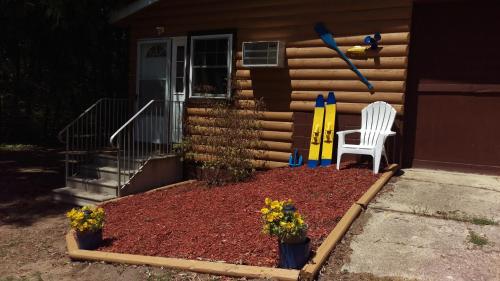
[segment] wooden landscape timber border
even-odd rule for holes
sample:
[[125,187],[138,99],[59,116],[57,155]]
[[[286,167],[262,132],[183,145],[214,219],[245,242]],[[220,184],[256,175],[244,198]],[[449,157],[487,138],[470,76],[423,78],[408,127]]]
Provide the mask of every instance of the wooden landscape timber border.
[[[336,245],[343,237],[353,222],[367,205],[396,172],[399,167],[397,164],[391,164],[388,168],[381,176],[364,194],[358,201],[354,203],[319,247],[311,261],[300,270],[274,268],[233,264],[216,262],[149,256],[116,253],[97,251],[83,250],[79,249],[75,238],[75,234],[73,230],[66,235],[66,241],[68,253],[71,259],[80,260],[103,261],[113,263],[122,263],[138,265],[146,265],[198,272],[208,274],[220,275],[236,277],[259,278],[268,278],[278,280],[310,280],[314,279]],[[165,186],[162,190],[181,185],[185,182]],[[112,201],[120,200],[124,198],[119,198]]]

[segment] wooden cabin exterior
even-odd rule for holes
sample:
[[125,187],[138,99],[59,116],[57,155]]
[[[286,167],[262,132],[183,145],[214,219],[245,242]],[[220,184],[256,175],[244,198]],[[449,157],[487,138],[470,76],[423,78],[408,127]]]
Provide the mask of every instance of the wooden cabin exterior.
[[[420,0],[270,0],[236,1],[220,0],[136,0],[114,14],[111,22],[129,30],[129,100],[100,99],[61,131],[59,138],[66,146],[66,186],[54,191],[54,199],[77,204],[94,203],[176,182],[182,178],[182,166],[174,148],[175,143],[181,142],[183,131],[196,136],[193,140],[200,140],[212,125],[207,101],[226,99],[232,95],[235,88],[239,94],[237,102],[243,111],[255,107],[255,99],[263,99],[267,109],[260,117],[262,147],[256,147],[256,167],[268,168],[285,166],[294,147],[307,159],[312,125],[314,100],[319,95],[334,91],[337,99],[336,130],[356,129],[361,126],[360,111],[371,102],[384,101],[396,108],[397,116],[393,129],[397,134],[386,141],[386,148],[391,162],[400,163],[404,167],[442,168],[453,170],[500,174],[500,52],[496,51],[500,42],[496,32],[500,19],[496,14],[500,7],[496,1]],[[362,44],[365,36],[380,32],[382,36],[378,51],[368,51],[366,57],[351,60],[374,87],[374,91],[369,90],[336,52],[325,46],[313,29],[317,22],[321,22],[332,32],[341,50]],[[265,63],[256,59],[251,67],[243,56],[243,45],[267,47]],[[209,152],[204,145],[195,145],[197,159],[204,160]],[[355,134],[348,142],[357,142]]]
[[[172,43],[181,39],[185,44],[184,95],[187,118],[194,123],[199,122],[202,126],[206,111],[200,108],[200,101],[211,97],[201,97],[193,94],[192,66],[193,44],[202,38],[229,38],[232,42],[227,68],[232,70],[224,79],[236,78],[230,82],[239,89],[242,108],[253,107],[253,98],[262,98],[268,111],[263,115],[262,136],[266,151],[259,154],[260,165],[275,167],[286,165],[292,148],[299,148],[301,153],[307,156],[314,100],[319,93],[326,94],[331,90],[335,91],[338,103],[338,129],[350,129],[360,125],[359,113],[362,108],[371,102],[381,100],[389,102],[397,109],[399,118],[397,123],[398,137],[391,144],[392,157],[399,162],[400,154],[398,143],[402,141],[402,124],[410,23],[412,3],[408,1],[391,0],[377,1],[293,1],[159,1],[118,20],[117,24],[128,28],[130,32],[130,73],[129,86],[131,99],[141,98],[137,85],[138,55],[141,42],[161,38],[171,38]],[[334,32],[336,40],[343,50],[350,46],[362,44],[365,36],[378,31],[383,33],[382,51],[374,57],[354,62],[375,87],[375,92],[371,94],[335,52],[324,45],[312,28],[316,22],[322,22]],[[244,67],[242,63],[242,42],[277,41],[285,45],[284,67],[254,68]]]
[[[129,58],[130,62],[129,87],[130,100],[152,97],[140,86],[141,56],[144,52],[143,48],[159,42],[169,48],[169,68],[161,79],[169,81],[165,93],[175,99],[185,102],[185,118],[202,127],[207,113],[201,102],[208,99],[228,97],[231,86],[240,89],[240,103],[243,108],[252,108],[254,98],[262,98],[268,108],[262,121],[262,137],[265,144],[265,153],[260,153],[259,166],[276,167],[286,165],[291,149],[296,148],[307,158],[315,97],[320,93],[325,95],[330,91],[335,91],[338,103],[337,130],[360,128],[360,110],[373,101],[387,101],[398,111],[394,128],[398,135],[386,143],[390,161],[410,166],[431,167],[445,167],[458,170],[500,172],[499,124],[491,120],[500,120],[499,73],[499,63],[490,61],[487,56],[498,56],[492,49],[484,50],[485,54],[477,59],[474,54],[482,53],[481,47],[493,46],[487,41],[498,42],[498,36],[486,37],[500,21],[491,13],[499,9],[497,4],[488,0],[480,4],[464,1],[358,0],[264,0],[242,1],[212,0],[168,0],[144,1],[138,0],[114,14],[113,22],[129,30],[130,38]],[[363,37],[381,31],[380,52],[370,53],[367,59],[353,59],[354,63],[375,87],[371,93],[335,51],[326,47],[312,28],[318,22],[323,22],[332,32],[341,50],[363,43]],[[278,41],[284,45],[284,65],[280,67],[244,67],[242,61],[242,42]],[[216,84],[218,94],[197,94],[197,74],[204,83],[220,84],[221,79],[232,83],[224,93]],[[196,50],[195,44],[204,44],[209,49],[212,40],[229,48],[207,50]],[[456,42],[459,36],[474,38],[474,51],[468,52],[465,43]],[[197,64],[195,56],[217,57],[207,64]],[[464,70],[463,64],[471,65],[476,73]],[[476,21],[462,21],[471,13]],[[481,15],[488,15],[486,24],[481,24]],[[480,64],[489,61],[488,68],[482,70]],[[457,60],[456,56],[462,57],[467,61]]]

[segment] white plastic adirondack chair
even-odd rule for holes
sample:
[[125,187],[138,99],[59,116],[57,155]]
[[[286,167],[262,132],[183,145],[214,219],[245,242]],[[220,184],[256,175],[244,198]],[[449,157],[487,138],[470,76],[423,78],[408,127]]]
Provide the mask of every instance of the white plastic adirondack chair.
[[[339,169],[341,158],[343,154],[352,154],[371,155],[373,158],[373,173],[377,174],[379,170],[381,156],[384,155],[387,165],[388,163],[388,159],[385,150],[384,144],[387,137],[397,134],[391,130],[395,119],[396,111],[392,106],[385,102],[377,101],[369,105],[362,110],[362,122],[361,129],[357,130],[349,130],[337,132],[339,139],[338,139],[337,162],[337,169]],[[351,133],[360,133],[360,145],[345,144],[345,135],[350,134]]]

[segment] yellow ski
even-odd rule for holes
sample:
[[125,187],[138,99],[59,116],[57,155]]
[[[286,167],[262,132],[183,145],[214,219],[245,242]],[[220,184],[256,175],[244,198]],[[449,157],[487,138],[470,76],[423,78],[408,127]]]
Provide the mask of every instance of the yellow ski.
[[332,162],[333,154],[334,132],[335,127],[336,105],[336,101],[335,97],[334,92],[329,92],[326,102],[325,111],[324,124],[322,144],[321,161],[321,166],[329,166]]
[[318,95],[314,111],[314,115],[312,129],[310,144],[308,162],[308,167],[313,168],[317,167],[319,163],[320,152],[322,136],[324,116],[325,114],[325,108],[324,99],[322,95]]

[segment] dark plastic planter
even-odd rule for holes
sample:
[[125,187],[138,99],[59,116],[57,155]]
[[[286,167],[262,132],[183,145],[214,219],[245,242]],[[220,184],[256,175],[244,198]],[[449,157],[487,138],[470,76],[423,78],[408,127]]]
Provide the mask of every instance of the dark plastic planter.
[[101,245],[102,241],[102,229],[101,229],[97,231],[89,231],[81,232],[77,231],[76,234],[77,241],[78,243],[79,249],[88,250],[92,250],[96,249]]
[[310,245],[310,239],[306,237],[305,241],[298,243],[287,243],[279,242],[279,267],[281,268],[296,269],[300,269],[306,264],[309,259],[310,254],[311,250]]

